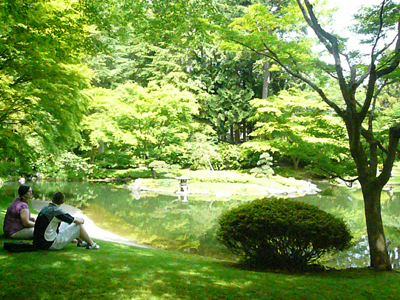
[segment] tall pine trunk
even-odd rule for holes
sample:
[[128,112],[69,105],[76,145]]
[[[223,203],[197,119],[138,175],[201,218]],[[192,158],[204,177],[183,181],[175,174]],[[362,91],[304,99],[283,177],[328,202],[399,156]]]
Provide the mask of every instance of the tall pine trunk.
[[270,65],[269,61],[266,61],[263,66],[263,71],[264,69],[263,76],[263,82],[262,95],[262,99],[264,99],[268,98],[269,94],[269,90],[270,72]]

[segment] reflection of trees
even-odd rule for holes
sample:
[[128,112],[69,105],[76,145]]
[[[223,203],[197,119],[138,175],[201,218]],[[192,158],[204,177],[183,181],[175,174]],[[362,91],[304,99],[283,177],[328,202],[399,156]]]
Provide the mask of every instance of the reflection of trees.
[[321,209],[343,219],[347,222],[354,237],[358,238],[366,234],[365,225],[365,219],[363,207],[363,200],[361,191],[344,187],[330,187],[330,193],[324,196],[323,193],[296,198],[296,200],[303,201],[317,206]]
[[345,187],[330,187],[330,192],[325,195],[323,193],[315,195],[298,198],[297,199],[317,206],[321,209],[345,220],[349,226],[349,227],[354,238],[353,241],[353,245],[349,250],[333,255],[329,261],[325,263],[333,267],[348,267],[369,265],[369,253],[368,242],[366,239],[366,235],[365,218],[363,206],[363,198],[360,190],[352,189]]
[[206,201],[191,194],[188,202],[176,201],[176,195],[167,195],[148,193],[142,193],[140,200],[133,200],[131,193],[122,196],[120,191],[118,197],[110,195],[106,198],[102,197],[97,200],[97,204],[107,208],[114,214],[125,221],[135,233],[152,245],[161,248],[193,253],[210,255],[219,251],[220,246],[215,238],[215,233],[217,226],[217,221],[222,212],[235,206],[240,202],[236,201],[215,200],[211,206],[212,201],[208,196]]
[[[96,192],[99,186],[97,186],[94,184],[78,182],[56,181],[31,181],[25,183],[32,187],[34,192],[34,198],[39,200],[50,201],[55,192],[59,192],[59,191],[64,193],[66,197],[68,204],[73,205],[90,199],[92,200],[97,198]],[[19,185],[18,183],[12,183],[3,186],[8,190],[12,190],[17,197],[17,192]]]
[[[363,208],[363,200],[361,191],[342,187],[333,187],[331,195],[321,195],[321,194],[299,198],[297,199],[305,202],[316,205],[320,208],[342,218],[347,221],[354,237],[353,247],[346,252],[340,253],[333,257],[329,264],[336,267],[369,266],[369,250],[366,236],[365,219]],[[399,251],[400,234],[399,230],[400,218],[400,204],[398,200],[398,194],[392,189],[388,189],[386,193],[382,193],[382,214],[384,219],[385,229],[388,244],[388,250],[394,267],[398,268],[400,266]]]
[[[329,261],[325,262],[329,266],[338,268],[359,267],[366,267],[370,265],[369,247],[367,238],[366,234],[359,239],[355,241],[353,247],[347,251],[338,254],[332,257]],[[393,269],[396,269],[400,267],[400,246],[392,243],[390,239],[388,239],[388,248],[389,256],[391,260]],[[387,231],[390,232],[390,230]],[[397,234],[398,237],[398,231]]]

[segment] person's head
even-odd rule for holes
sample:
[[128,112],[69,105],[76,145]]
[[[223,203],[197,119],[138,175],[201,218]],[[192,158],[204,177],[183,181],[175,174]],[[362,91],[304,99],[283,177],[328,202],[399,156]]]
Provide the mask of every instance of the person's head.
[[55,193],[52,199],[52,202],[57,205],[60,205],[64,203],[65,201],[64,202],[65,197],[63,193],[62,192],[59,192]]
[[28,185],[23,184],[19,187],[18,191],[19,197],[22,199],[29,199],[32,195],[32,188]]

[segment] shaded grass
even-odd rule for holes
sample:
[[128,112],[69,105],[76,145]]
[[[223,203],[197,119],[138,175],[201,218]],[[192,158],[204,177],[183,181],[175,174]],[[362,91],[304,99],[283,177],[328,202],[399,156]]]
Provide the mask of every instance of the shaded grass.
[[397,299],[400,291],[399,283],[400,277],[399,272],[377,272],[365,269],[354,269],[303,274],[290,274],[242,270],[218,260],[158,250],[137,248],[100,241],[101,249],[97,251],[90,251],[70,245],[60,252],[8,253],[0,249],[0,298],[5,299],[177,299]]

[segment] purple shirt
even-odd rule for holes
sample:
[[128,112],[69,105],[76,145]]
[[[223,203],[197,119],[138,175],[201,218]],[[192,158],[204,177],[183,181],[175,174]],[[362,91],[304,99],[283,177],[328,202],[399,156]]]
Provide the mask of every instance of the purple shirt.
[[22,223],[20,216],[20,211],[23,209],[28,209],[29,213],[29,217],[30,219],[30,214],[29,207],[27,203],[20,200],[22,199],[19,198],[15,198],[8,208],[4,219],[3,230],[4,233],[6,237],[10,237],[13,234],[25,228]]

